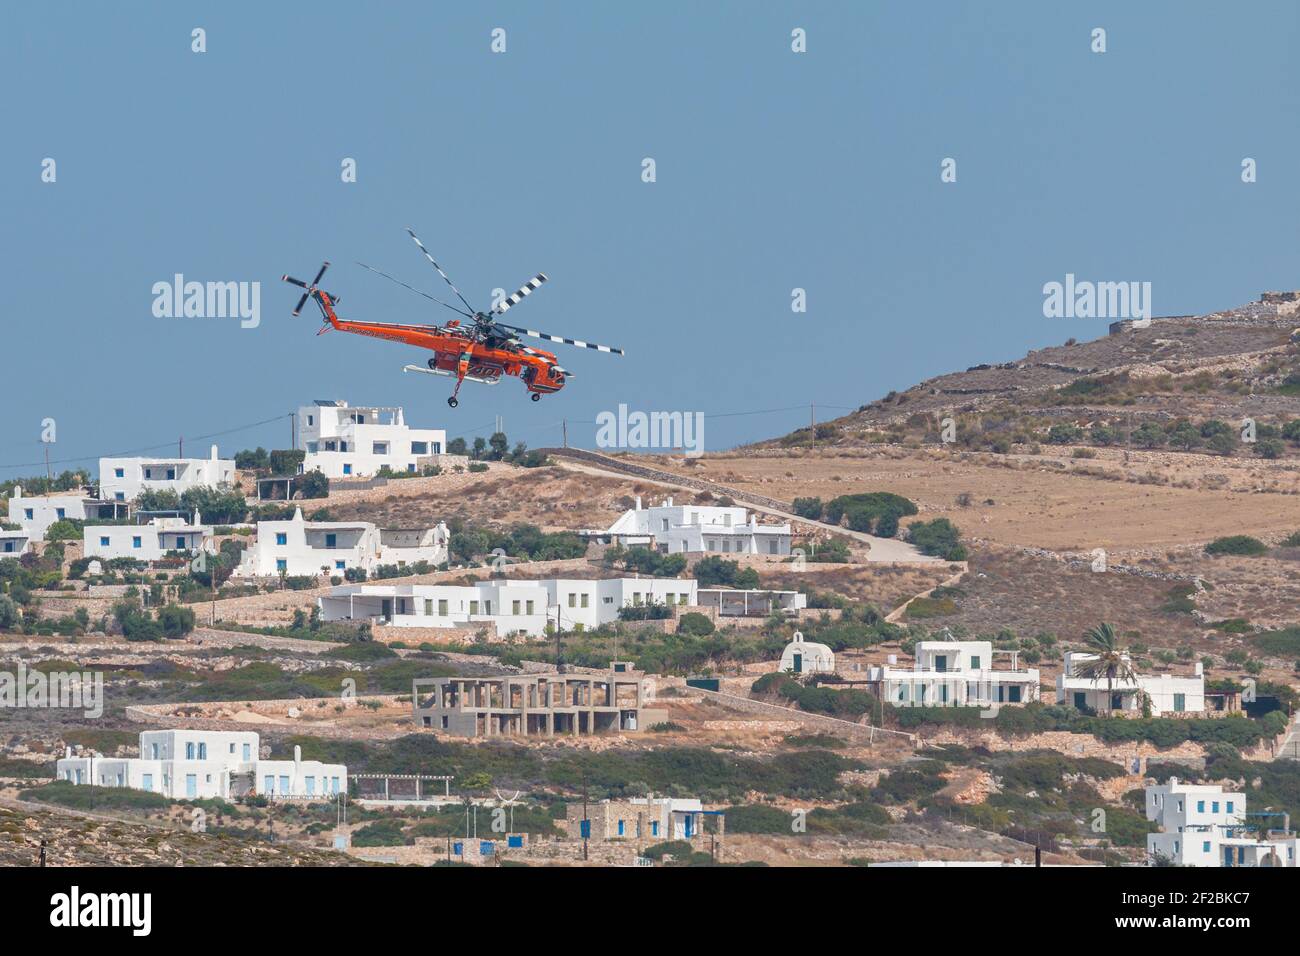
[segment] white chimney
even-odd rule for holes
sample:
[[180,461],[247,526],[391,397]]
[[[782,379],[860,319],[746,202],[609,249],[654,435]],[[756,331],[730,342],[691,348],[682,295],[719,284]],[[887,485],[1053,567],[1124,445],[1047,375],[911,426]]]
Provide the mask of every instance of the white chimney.
[[301,747],[298,745],[294,745],[294,759],[295,767],[301,763]]
[[12,498],[18,498],[22,497],[22,489],[21,485],[15,485],[12,494]]
[[887,663],[891,666],[896,666],[898,662],[898,658],[897,654],[888,654],[887,657]]
[[1194,664],[1194,674],[1198,677],[1202,677],[1204,673],[1204,668],[1203,663],[1199,661]]
[[635,496],[635,510],[639,511],[642,510],[642,500],[640,495]]
[[219,458],[218,445],[212,444],[210,451],[210,455],[211,459],[215,461]]
[[673,506],[673,499],[671,496],[666,499],[665,505],[670,507]]

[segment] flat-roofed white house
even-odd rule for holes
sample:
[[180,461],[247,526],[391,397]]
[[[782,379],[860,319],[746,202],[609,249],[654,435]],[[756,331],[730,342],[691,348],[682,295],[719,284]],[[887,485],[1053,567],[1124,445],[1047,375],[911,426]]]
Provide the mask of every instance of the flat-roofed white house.
[[1101,712],[1139,714],[1143,711],[1143,696],[1149,699],[1152,717],[1173,713],[1201,713],[1205,711],[1205,698],[1203,666],[1199,661],[1193,665],[1193,676],[1180,676],[1172,674],[1136,675],[1136,680],[1123,681],[1115,679],[1109,689],[1105,677],[1095,679],[1078,675],[1080,666],[1098,658],[1095,654],[1070,651],[1063,654],[1063,668],[1056,681],[1056,703]]
[[701,607],[715,608],[720,617],[765,617],[775,614],[791,614],[808,606],[805,593],[791,590],[709,588],[699,588],[698,593],[698,602]]
[[1171,778],[1164,784],[1145,788],[1145,811],[1147,819],[1160,825],[1160,832],[1147,834],[1147,852],[1151,862],[1166,862],[1184,866],[1217,867],[1297,866],[1299,840],[1290,829],[1288,816],[1279,814],[1282,825],[1278,830],[1247,827],[1247,798],[1245,793],[1225,792],[1221,785],[1193,785]]
[[201,552],[214,553],[213,527],[202,524],[201,515],[196,512],[192,520],[171,517],[155,518],[145,525],[88,525],[83,528],[83,556],[105,559],[129,557],[144,561],[158,561],[170,552],[195,553]]
[[396,627],[457,628],[483,624],[493,626],[499,635],[523,634],[542,637],[548,623],[563,630],[592,629],[618,619],[620,608],[655,604],[688,606],[694,603],[698,585],[694,579],[643,578],[615,578],[607,579],[488,580],[469,585],[367,583],[337,586],[318,600],[323,620],[383,620]]
[[641,498],[637,495],[634,508],[628,510],[605,531],[593,530],[581,532],[587,537],[628,546],[647,546],[666,553],[694,553],[790,555],[792,533],[790,524],[762,524],[743,507],[731,506],[675,505],[672,498],[667,498],[662,505],[643,508]]
[[[899,706],[969,706],[992,707],[1002,704],[1020,704],[1039,699],[1039,670],[1035,668],[1022,669],[1019,665],[1018,650],[996,651],[990,641],[918,641],[915,646],[913,668],[905,669],[888,664],[868,667],[868,681],[876,685],[876,691],[881,700]],[[1006,655],[1011,659],[1004,667],[994,666],[994,655]]]
[[88,495],[83,491],[72,491],[41,495],[25,495],[21,486],[16,486],[8,503],[8,521],[19,525],[30,534],[32,540],[43,540],[46,532],[51,525],[60,520],[78,520],[113,519],[126,516],[127,504],[112,500],[104,501]]
[[170,799],[228,798],[249,795],[262,795],[277,799],[327,800],[347,791],[347,768],[343,765],[301,760],[301,749],[295,745],[293,760],[261,759],[258,733],[246,731],[179,730],[141,731],[139,738],[139,758],[109,758],[97,755],[72,757],[70,747],[56,765],[56,778],[78,785],[131,788],[159,794]]
[[445,563],[449,554],[449,532],[444,522],[431,529],[382,531],[372,523],[359,521],[308,521],[299,507],[290,520],[258,521],[256,542],[244,551],[234,575],[240,577],[343,575],[351,568],[369,572],[382,565],[406,566],[423,560],[433,567]]
[[319,471],[331,478],[363,477],[376,475],[386,465],[392,472],[419,472],[423,460],[442,455],[446,446],[446,430],[410,428],[405,422],[403,408],[382,406],[349,406],[347,402],[318,400],[313,405],[300,407],[297,414],[300,449],[306,453],[301,468],[302,472]]
[[812,673],[833,673],[835,669],[835,660],[833,650],[825,644],[804,641],[803,633],[796,631],[791,642],[787,644],[783,651],[778,668],[779,671],[797,674]]
[[233,484],[235,479],[235,461],[219,458],[218,446],[212,445],[208,459],[152,457],[100,458],[99,463],[100,497],[122,501],[132,501],[144,490],[172,490],[179,494],[194,487],[215,487]]
[[32,533],[22,529],[14,530],[0,529],[0,559],[7,558],[17,558],[30,549]]

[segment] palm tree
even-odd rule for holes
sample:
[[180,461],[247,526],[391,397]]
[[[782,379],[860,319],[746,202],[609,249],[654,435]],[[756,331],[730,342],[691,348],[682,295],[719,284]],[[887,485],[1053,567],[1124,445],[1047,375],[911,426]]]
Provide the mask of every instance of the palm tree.
[[1113,699],[1113,685],[1116,680],[1127,683],[1136,683],[1136,674],[1125,651],[1121,648],[1112,624],[1102,623],[1087,631],[1083,636],[1094,659],[1078,664],[1076,671],[1077,676],[1096,682],[1104,677],[1107,681],[1107,715],[1111,714]]

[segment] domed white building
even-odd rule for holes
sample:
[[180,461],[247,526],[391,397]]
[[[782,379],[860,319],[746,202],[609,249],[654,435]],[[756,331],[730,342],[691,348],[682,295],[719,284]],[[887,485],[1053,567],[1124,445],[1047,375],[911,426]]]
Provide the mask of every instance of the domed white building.
[[791,642],[784,648],[779,667],[779,671],[797,674],[816,673],[828,673],[834,671],[834,653],[827,645],[805,641],[801,632],[796,631]]

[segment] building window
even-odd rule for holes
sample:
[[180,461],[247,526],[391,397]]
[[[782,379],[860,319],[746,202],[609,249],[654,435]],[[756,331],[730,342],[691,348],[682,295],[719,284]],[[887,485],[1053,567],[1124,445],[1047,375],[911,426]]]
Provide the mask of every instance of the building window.
[[617,822],[617,832],[619,836],[623,836],[625,832],[625,824],[623,819],[619,819]]
[[118,490],[115,494],[115,500],[120,501],[125,501],[124,492]]
[[1201,813],[1205,813],[1205,802],[1206,801],[1202,800],[1197,802],[1197,812]]
[[1230,814],[1234,813],[1234,802],[1229,800],[1226,804],[1226,813]]
[[1212,801],[1212,812],[1216,814],[1219,812],[1220,806],[1219,801]]
[[142,544],[142,538],[139,536],[133,536],[132,541],[132,548],[141,548]]
[[236,746],[234,742],[231,742],[229,746],[229,753],[234,754],[235,752]]
[[1208,853],[1211,851],[1211,842],[1207,840],[1208,841],[1203,841],[1203,852]]
[[287,545],[287,533],[276,533],[275,537],[276,541],[275,542],[277,546],[283,546]]
[[470,615],[477,615],[479,612],[479,603],[476,599],[470,602]]
[[264,792],[267,794],[274,794],[275,790],[274,783],[275,779],[273,775],[264,775]]
[[277,572],[287,572],[287,559],[276,559],[276,568]]
[[521,602],[518,600],[514,600],[512,603],[512,613],[515,615],[519,615],[520,613]]
[[251,745],[245,742],[242,746],[242,757],[243,761],[248,762],[251,758]]
[[207,744],[201,742],[198,746],[198,759],[203,760],[207,760]]
[[176,548],[179,550],[185,549],[186,545],[186,540],[184,536],[178,536],[176,540]]
[[445,599],[438,599],[438,615],[442,617],[448,616],[448,601]]
[[576,607],[576,601],[577,595],[573,593],[569,593],[567,597],[568,599],[568,607],[572,608]]
[[651,821],[650,826],[652,836],[658,836],[659,832],[659,825],[658,821]]
[[415,463],[407,463],[407,473],[415,473],[416,469]]
[[315,795],[315,777],[310,775],[305,777],[306,793],[308,795]]
[[586,593],[582,593],[580,600],[580,605],[583,609],[589,607],[589,595]]
[[[64,508],[56,508],[56,514],[58,519],[63,519],[67,516]],[[28,517],[31,516],[29,511]]]
[[290,793],[289,779],[289,775],[280,775],[279,780],[279,791],[282,795],[286,795]]
[[1176,712],[1184,712],[1186,709],[1186,701],[1185,694],[1179,693],[1175,693],[1173,696],[1174,703],[1173,710]]
[[976,670],[980,669],[981,663],[981,658],[977,655],[972,655],[970,658],[970,665],[971,669]]
[[194,759],[195,753],[195,746],[193,742],[187,742],[185,746],[186,758],[188,760]]
[[415,455],[424,455],[428,454],[428,443],[420,441],[420,442],[413,441],[411,444],[411,453]]
[[108,547],[110,540],[108,536],[100,536],[99,541],[101,547]]
[[388,449],[389,447],[387,442],[372,442],[372,454],[382,456],[388,455]]
[[335,549],[337,546],[337,535],[334,533],[327,533],[325,537],[326,543],[326,547],[329,549]]
[[343,475],[352,475],[352,467],[351,463],[345,463],[343,466]]
[[535,602],[532,600],[527,600],[526,603],[526,613],[530,615],[534,614],[534,606]]
[[344,570],[346,565],[345,560],[335,560],[335,570]]
[[114,473],[116,478],[124,478],[124,468],[115,468]]
[[145,773],[142,778],[142,789],[151,792],[153,791],[153,775]]

